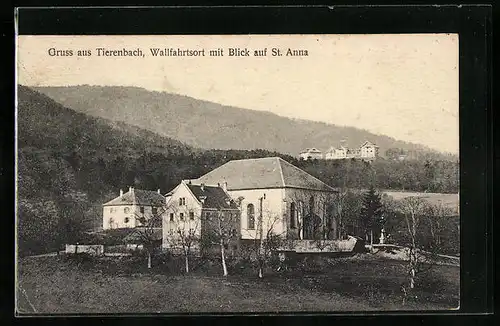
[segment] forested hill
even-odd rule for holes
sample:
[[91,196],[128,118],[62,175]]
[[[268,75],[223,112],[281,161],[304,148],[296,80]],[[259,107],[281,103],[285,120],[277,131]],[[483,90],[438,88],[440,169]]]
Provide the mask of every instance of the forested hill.
[[291,162],[293,158],[277,153],[259,150],[251,151],[232,150],[222,151],[205,151],[193,148],[175,140],[120,122],[115,122],[78,113],[27,87],[19,86],[18,91],[18,195],[20,250],[26,252],[42,250],[48,246],[54,246],[65,237],[71,238],[81,227],[89,228],[101,225],[101,204],[117,196],[120,188],[125,189],[129,186],[150,190],[161,189],[165,194],[183,179],[195,178],[230,160],[250,157],[281,156]]
[[341,140],[347,140],[347,145],[351,147],[360,146],[366,139],[380,146],[380,152],[383,156],[387,150],[396,148],[409,152],[441,154],[424,146],[400,141],[387,136],[374,134],[365,130],[312,121],[291,119],[266,112],[226,106],[189,97],[162,92],[149,91],[138,87],[96,86],[81,86],[57,87],[41,87],[36,89],[69,108],[94,116],[101,117],[116,121],[121,121],[176,139],[193,146],[208,149],[216,148],[223,149],[262,149],[284,153],[295,156],[305,148],[316,147],[324,151],[331,147],[340,145]]
[[[248,158],[268,156],[280,156],[289,161],[296,161],[292,157],[275,152],[260,150],[249,151],[241,150],[207,151],[191,147],[179,141],[124,123],[89,116],[69,109],[42,94],[27,87],[20,86],[18,94],[19,101],[18,114],[18,143],[22,161],[29,153],[44,153],[61,161],[74,174],[70,176],[77,182],[76,186],[89,186],[92,195],[102,192],[103,187],[110,186],[114,189],[130,185],[154,189],[158,187],[165,191],[173,187],[180,179],[194,178],[232,159]],[[33,166],[34,170],[24,171],[30,174],[38,172],[39,166]]]

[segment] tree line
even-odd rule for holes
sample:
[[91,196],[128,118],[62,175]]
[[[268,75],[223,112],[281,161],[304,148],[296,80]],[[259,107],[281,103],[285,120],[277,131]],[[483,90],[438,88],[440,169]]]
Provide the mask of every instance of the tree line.
[[[458,193],[459,189],[459,164],[457,161],[439,160],[403,160],[403,161],[381,158],[379,158],[371,162],[367,162],[355,159],[345,160],[328,160],[296,161],[296,165],[330,185],[336,187],[342,187],[346,186],[355,189],[367,189],[372,185],[379,189],[386,189],[419,192],[446,193]],[[347,174],[348,180],[344,180]]]

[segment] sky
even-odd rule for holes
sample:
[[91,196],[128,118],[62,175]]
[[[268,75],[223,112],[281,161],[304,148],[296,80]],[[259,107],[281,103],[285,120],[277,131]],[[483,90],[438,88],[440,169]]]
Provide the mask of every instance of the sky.
[[[459,106],[458,61],[458,34],[393,34],[359,35],[226,35],[162,36],[19,36],[17,40],[17,79],[19,84],[30,86],[107,85],[137,86],[145,89],[179,94],[227,105],[256,110],[268,111],[283,116],[362,128],[374,133],[387,135],[401,140],[422,144],[441,151],[458,154],[459,138],[458,115]],[[205,49],[206,57],[153,57],[150,48]],[[97,56],[96,48],[142,50],[145,56],[131,57],[113,57]],[[228,56],[228,48],[246,48],[250,50],[250,57]],[[308,56],[285,56],[287,48],[307,50]],[[74,51],[72,56],[51,56],[49,49]],[[208,50],[222,48],[226,55],[217,57],[208,55]],[[77,50],[91,50],[92,56],[77,56]],[[271,56],[271,48],[281,49],[283,56]],[[266,49],[267,56],[253,56],[253,51]]]

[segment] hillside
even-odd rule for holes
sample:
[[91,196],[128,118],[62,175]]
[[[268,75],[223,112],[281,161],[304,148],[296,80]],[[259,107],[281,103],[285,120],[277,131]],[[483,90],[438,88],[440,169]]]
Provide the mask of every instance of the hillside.
[[[183,179],[195,178],[232,159],[248,157],[276,156],[281,154],[259,150],[251,151],[205,151],[193,148],[175,140],[127,124],[89,116],[69,109],[49,98],[27,87],[19,86],[18,91],[18,199],[20,250],[26,252],[35,252],[56,246],[58,242],[64,242],[64,237],[71,238],[83,228],[93,228],[101,225],[101,204],[117,196],[120,188],[124,189],[132,185],[142,189],[169,191]],[[294,159],[282,155],[286,160]]]
[[279,116],[271,113],[226,106],[184,96],[160,92],[155,92],[136,87],[85,86],[55,87],[40,87],[36,89],[67,107],[93,116],[106,118],[115,121],[121,121],[176,139],[193,146],[208,149],[262,149],[284,153],[295,156],[304,148],[315,147],[325,150],[332,146],[338,146],[343,139],[347,140],[347,146],[358,146],[367,140],[376,143],[380,148],[380,153],[384,154],[387,149],[396,148],[413,151],[438,153],[424,146],[400,141],[387,136],[373,134],[365,130],[304,120],[297,120]]

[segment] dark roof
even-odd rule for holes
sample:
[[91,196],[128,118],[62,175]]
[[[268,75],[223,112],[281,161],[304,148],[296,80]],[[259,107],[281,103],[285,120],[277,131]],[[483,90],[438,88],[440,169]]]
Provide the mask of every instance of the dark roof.
[[165,197],[160,194],[156,191],[143,190],[139,189],[132,189],[120,196],[102,205],[104,206],[127,205],[131,205],[152,206],[160,206],[165,204]]
[[[186,184],[195,197],[201,202],[203,208],[223,209],[238,209],[238,207],[228,194],[220,187],[210,186],[205,186],[190,184]],[[202,197],[205,197],[204,202],[202,202]]]
[[278,157],[268,157],[264,158],[237,160],[230,161],[195,180],[192,180],[193,184],[217,185],[227,182],[227,190],[252,189],[279,188],[288,187],[323,191],[334,192],[335,190],[320,180],[291,164]]

